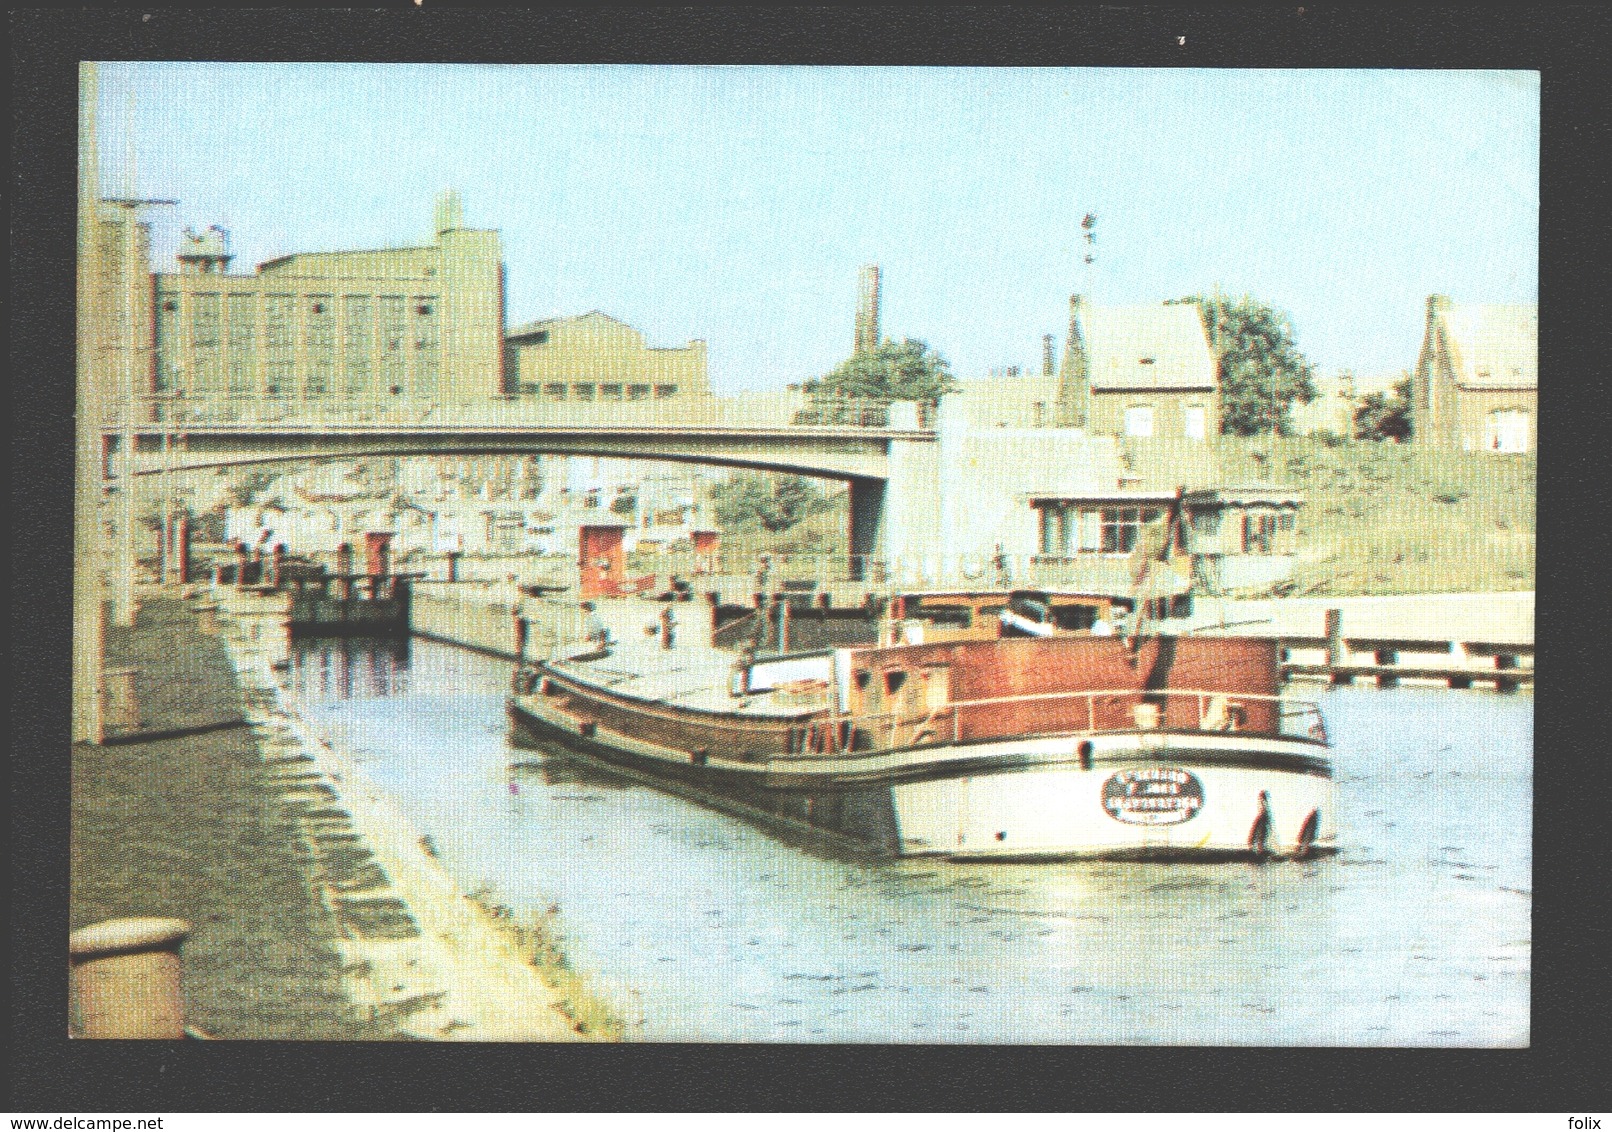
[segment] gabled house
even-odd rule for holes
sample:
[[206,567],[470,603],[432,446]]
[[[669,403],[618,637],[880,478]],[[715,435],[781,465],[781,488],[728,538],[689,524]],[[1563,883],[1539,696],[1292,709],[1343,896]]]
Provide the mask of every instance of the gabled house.
[[1073,295],[1065,354],[1055,373],[1050,339],[1045,345],[1042,374],[1022,377],[1016,369],[961,383],[970,396],[965,409],[974,425],[990,428],[1081,428],[1091,435],[1197,442],[1210,442],[1219,432],[1218,370],[1198,308],[1192,304],[1152,304],[1100,307]]
[[1059,417],[1064,424],[1084,427],[1096,435],[1207,441],[1219,432],[1218,369],[1198,307],[1187,303],[1093,307],[1077,295],[1072,297],[1069,333],[1059,381]]
[[1455,304],[1442,294],[1428,298],[1426,331],[1414,378],[1412,411],[1415,443],[1451,450],[1517,453],[1533,451],[1537,444],[1538,305]]

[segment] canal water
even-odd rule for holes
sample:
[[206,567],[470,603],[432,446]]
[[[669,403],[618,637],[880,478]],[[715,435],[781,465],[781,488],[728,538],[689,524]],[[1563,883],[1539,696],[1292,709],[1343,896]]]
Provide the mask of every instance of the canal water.
[[[412,642],[296,641],[286,681],[308,720],[357,753],[367,773],[393,795],[467,890],[482,888],[520,913],[557,909],[568,957],[632,1023],[631,1036],[645,1040],[1453,1046],[1523,1046],[1529,1037],[1532,744],[1532,697],[1438,690],[1317,689],[1336,744],[1341,854],[1314,862],[1187,864],[1079,863],[998,865],[861,859],[793,839],[559,755],[510,749],[503,701],[509,664],[419,639]],[[537,765],[512,771],[514,757]]]

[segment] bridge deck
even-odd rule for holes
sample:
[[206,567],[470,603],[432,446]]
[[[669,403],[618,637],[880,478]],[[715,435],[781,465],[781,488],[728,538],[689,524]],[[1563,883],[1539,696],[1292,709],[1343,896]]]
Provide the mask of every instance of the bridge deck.
[[[138,475],[279,461],[377,456],[532,454],[581,455],[688,462],[844,478],[885,478],[892,442],[934,442],[934,431],[865,427],[671,421],[648,419],[601,422],[544,418],[518,421],[442,419],[408,421],[312,420],[138,424],[131,428]],[[103,431],[109,454],[122,442],[122,429],[110,426]],[[115,471],[116,460],[108,460],[108,475]]]

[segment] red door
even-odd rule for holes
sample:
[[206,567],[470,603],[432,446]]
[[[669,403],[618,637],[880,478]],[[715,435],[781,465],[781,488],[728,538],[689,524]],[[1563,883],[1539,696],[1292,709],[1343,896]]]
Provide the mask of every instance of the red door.
[[707,575],[716,573],[716,566],[719,543],[719,532],[711,531],[693,531],[692,538],[695,560],[695,573]]
[[579,533],[580,594],[583,598],[616,595],[625,576],[625,563],[623,547],[623,528],[615,526],[581,526]]

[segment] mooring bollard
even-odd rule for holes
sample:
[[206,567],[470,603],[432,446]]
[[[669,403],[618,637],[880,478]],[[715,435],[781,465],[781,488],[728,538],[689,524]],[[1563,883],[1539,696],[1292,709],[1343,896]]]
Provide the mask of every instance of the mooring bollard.
[[191,930],[190,924],[180,919],[147,917],[107,920],[71,933],[69,946],[73,994],[78,1016],[78,1036],[86,1038],[137,1039],[183,1039],[186,1035],[180,984],[180,946]]

